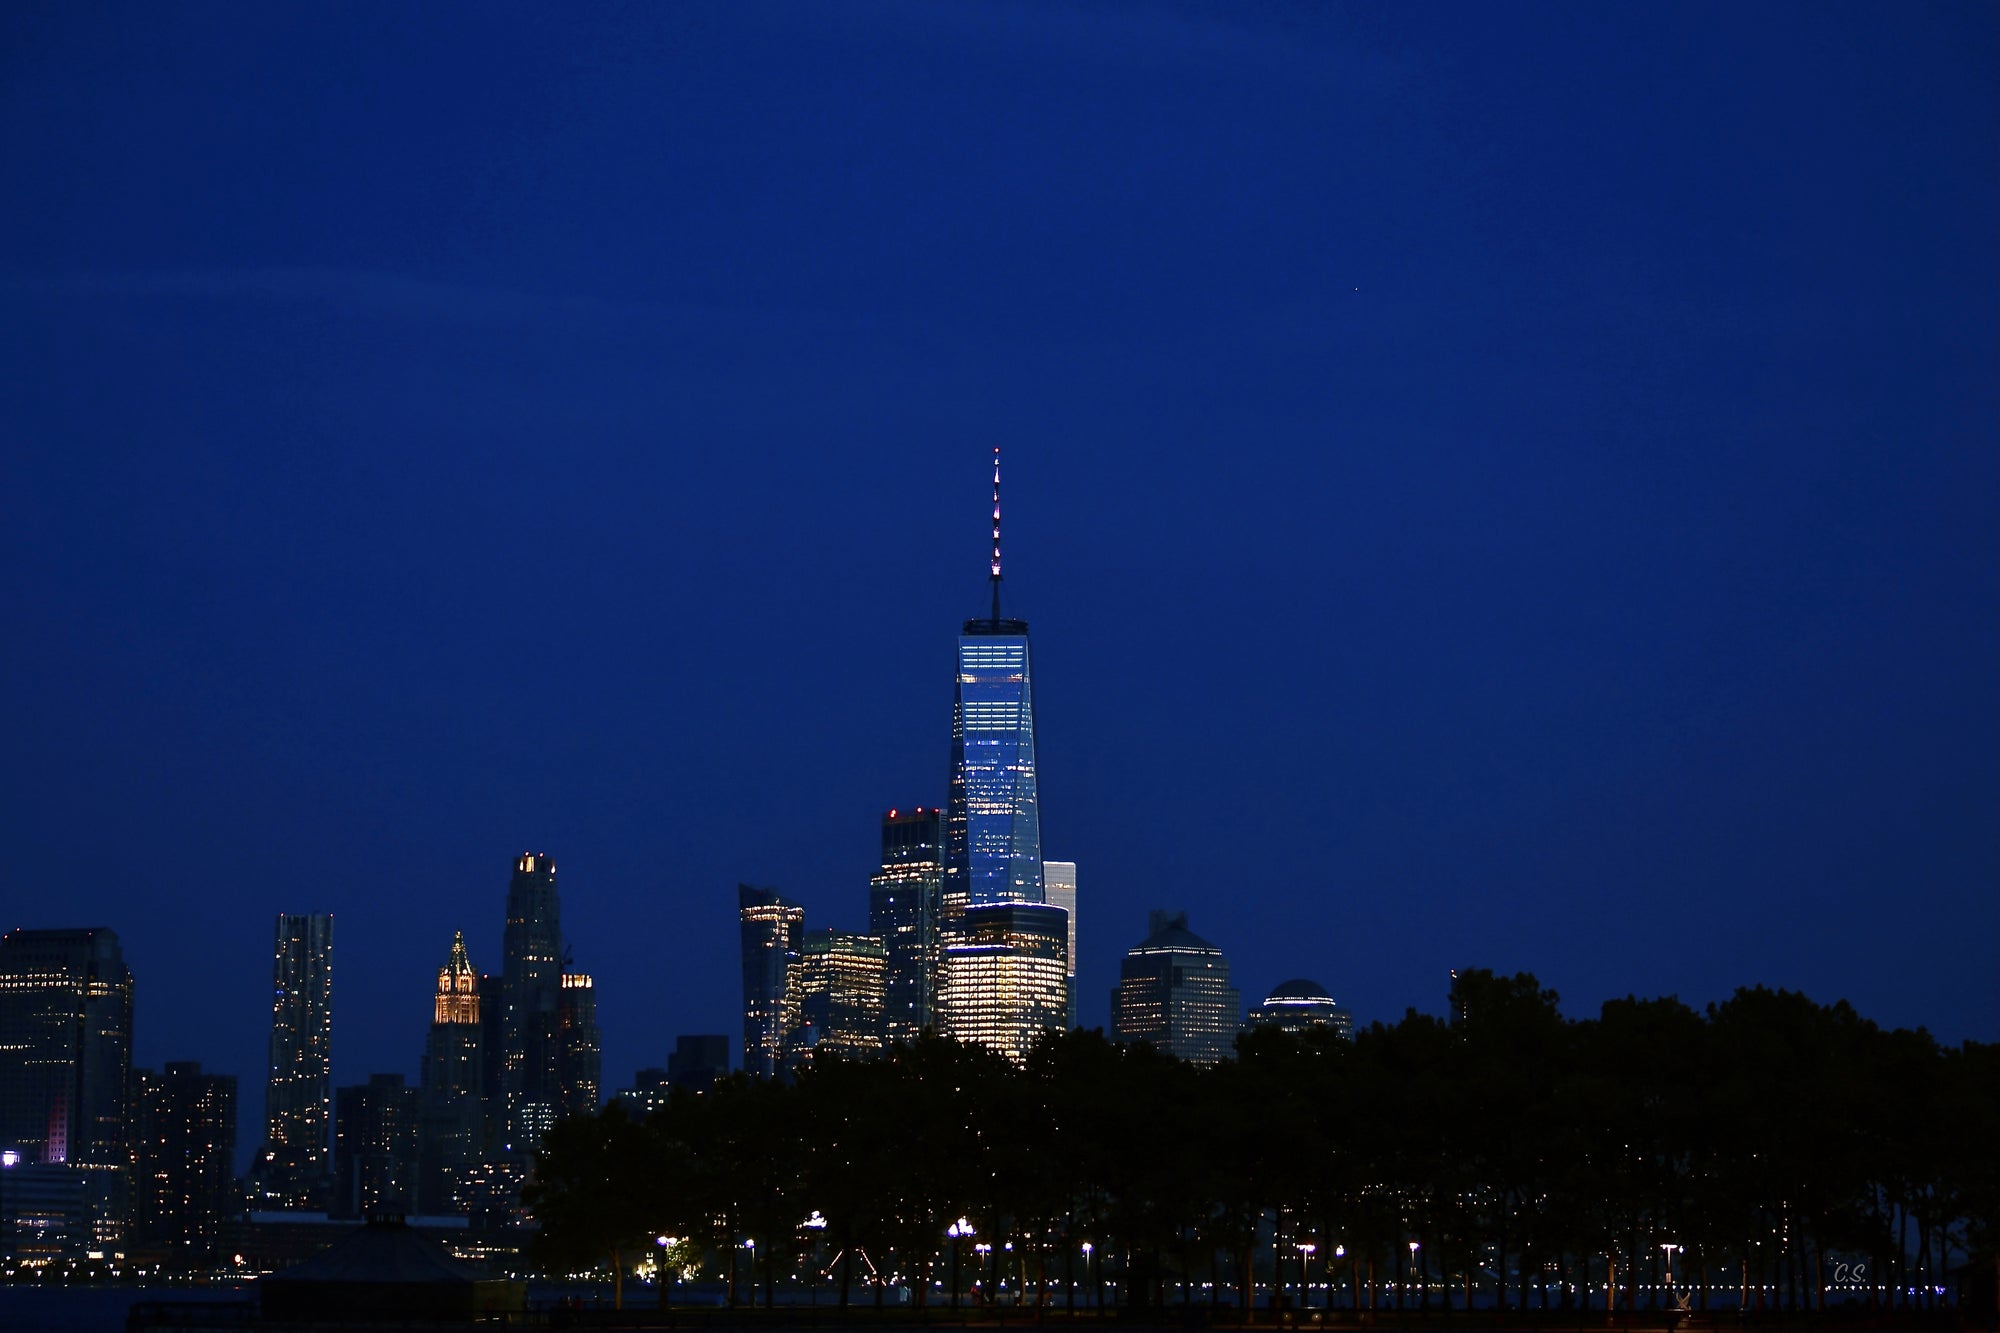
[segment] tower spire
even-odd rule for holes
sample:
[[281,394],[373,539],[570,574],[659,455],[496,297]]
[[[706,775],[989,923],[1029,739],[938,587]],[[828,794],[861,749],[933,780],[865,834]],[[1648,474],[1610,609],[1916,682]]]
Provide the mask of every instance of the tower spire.
[[992,618],[996,623],[1000,618],[1000,587],[1002,576],[1001,545],[1000,472],[1000,447],[996,445],[993,451],[993,487],[991,576],[992,588]]

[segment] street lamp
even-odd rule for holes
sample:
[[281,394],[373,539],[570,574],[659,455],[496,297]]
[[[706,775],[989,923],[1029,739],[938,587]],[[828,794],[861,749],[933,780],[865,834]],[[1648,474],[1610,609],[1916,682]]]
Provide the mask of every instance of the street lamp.
[[[1415,1240],[1410,1240],[1408,1246],[1410,1259],[1409,1264],[1409,1272],[1411,1279],[1415,1276],[1417,1265],[1417,1255],[1421,1244]],[[1398,1309],[1402,1308],[1402,1292],[1399,1291]],[[1406,1279],[1405,1287],[1409,1284]]]
[[1093,1262],[1094,1244],[1087,1240],[1081,1243],[1081,1251],[1085,1261],[1086,1279],[1092,1281],[1093,1291],[1093,1304],[1100,1314],[1102,1309],[1101,1286],[1094,1277]]
[[951,1310],[958,1311],[960,1293],[959,1264],[960,1240],[975,1235],[975,1230],[966,1218],[961,1217],[947,1228],[947,1234],[951,1239],[952,1265],[952,1277]]
[[976,1253],[980,1256],[981,1276],[983,1294],[988,1304],[994,1304],[991,1279],[988,1275],[988,1256],[992,1253],[993,1247],[990,1243],[978,1242],[974,1247]]
[[656,1236],[656,1245],[658,1249],[656,1260],[656,1286],[657,1302],[660,1309],[664,1310],[669,1306],[668,1285],[668,1253],[675,1239],[664,1235]]
[[1310,1295],[1308,1262],[1312,1254],[1316,1252],[1316,1244],[1309,1242],[1294,1242],[1300,1253],[1301,1294],[1300,1307],[1301,1311],[1310,1309]]

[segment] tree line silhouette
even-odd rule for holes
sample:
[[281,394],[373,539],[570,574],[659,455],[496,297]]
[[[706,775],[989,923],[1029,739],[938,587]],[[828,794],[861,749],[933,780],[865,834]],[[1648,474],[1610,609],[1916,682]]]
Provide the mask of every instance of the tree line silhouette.
[[1673,998],[1608,1002],[1596,1019],[1566,1020],[1535,977],[1472,971],[1456,978],[1451,1022],[1413,1011],[1342,1041],[1330,1034],[1248,1033],[1233,1060],[1205,1069],[1085,1030],[1049,1034],[1019,1066],[978,1047],[928,1034],[871,1062],[814,1061],[789,1082],[734,1076],[701,1095],[681,1091],[642,1124],[618,1107],[560,1123],[546,1137],[525,1197],[540,1227],[531,1254],[548,1272],[610,1267],[619,1280],[665,1236],[676,1240],[674,1259],[726,1279],[732,1304],[814,1269],[846,1305],[906,1285],[915,1303],[990,1298],[1000,1280],[1021,1304],[1310,1303],[1353,1306],[1639,1308],[1687,1287],[1697,1303],[1812,1310],[1843,1302],[1931,1305],[1957,1257],[1990,1256],[2000,1235],[2000,1046],[1943,1047],[1922,1030],[1883,1030],[1848,1007],[1758,986],[1699,1013]]

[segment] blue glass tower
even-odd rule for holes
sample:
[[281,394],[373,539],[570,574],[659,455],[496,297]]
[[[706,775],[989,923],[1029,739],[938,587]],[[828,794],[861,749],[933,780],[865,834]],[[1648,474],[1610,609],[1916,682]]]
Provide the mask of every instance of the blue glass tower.
[[1038,802],[1028,624],[1000,616],[999,450],[995,449],[993,488],[992,608],[990,617],[965,621],[958,641],[952,763],[946,815],[945,929],[956,930],[967,906],[1045,902]]

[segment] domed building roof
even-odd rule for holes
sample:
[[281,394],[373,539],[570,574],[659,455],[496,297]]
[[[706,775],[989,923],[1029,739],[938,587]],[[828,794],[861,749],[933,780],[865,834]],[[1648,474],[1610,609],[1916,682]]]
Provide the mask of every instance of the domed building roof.
[[1332,1001],[1330,993],[1317,983],[1306,979],[1293,979],[1281,983],[1269,993],[1266,1003],[1287,1000]]

